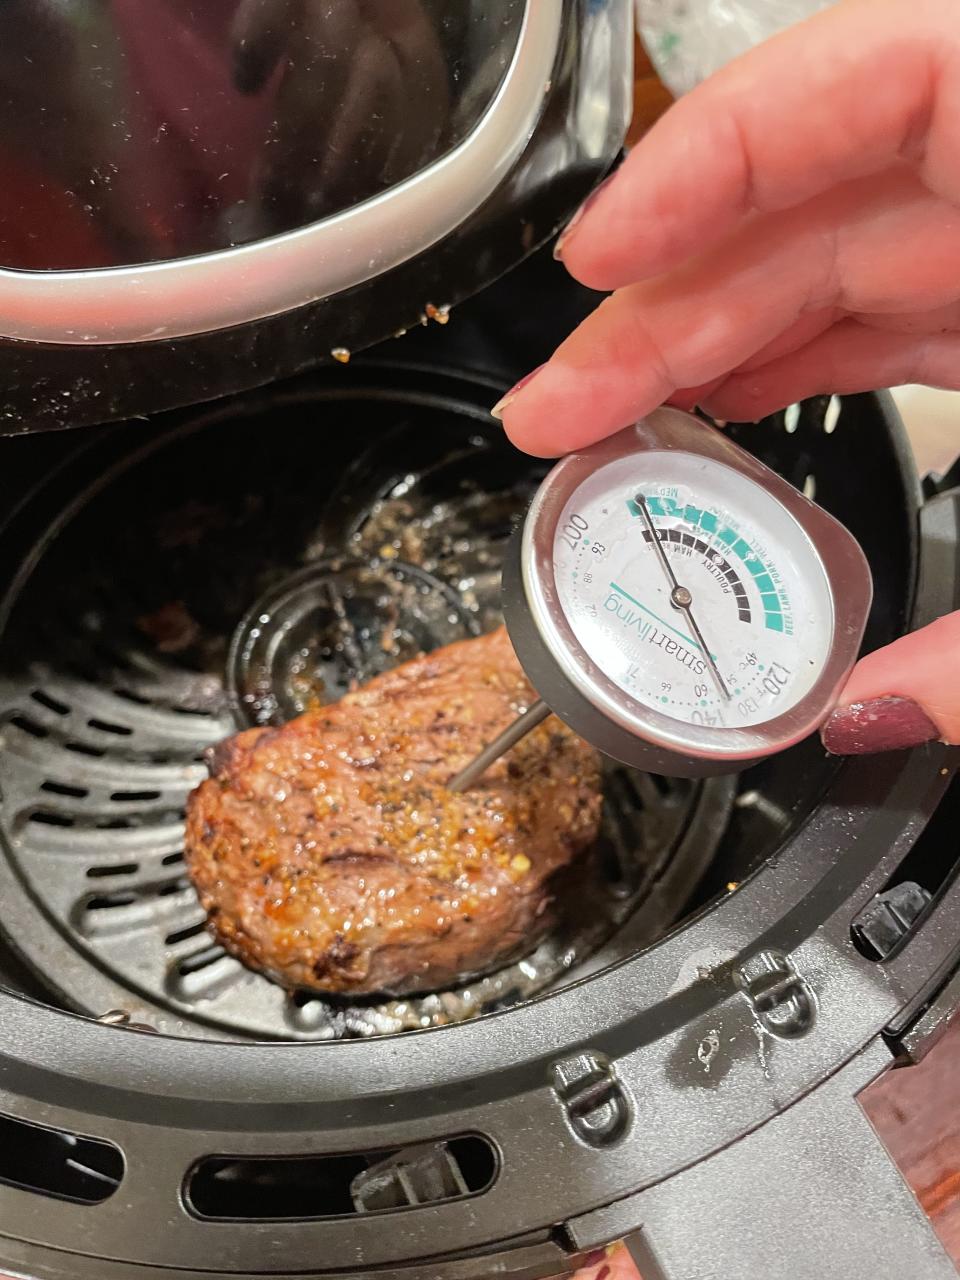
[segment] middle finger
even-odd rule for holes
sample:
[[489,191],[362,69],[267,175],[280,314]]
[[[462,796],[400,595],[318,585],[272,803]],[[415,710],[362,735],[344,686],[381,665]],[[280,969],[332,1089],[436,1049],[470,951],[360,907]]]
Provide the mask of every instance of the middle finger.
[[902,314],[949,304],[960,291],[960,211],[929,193],[910,173],[899,172],[839,187],[829,197],[801,208],[758,218],[713,251],[656,280],[625,288],[610,296],[562,345],[551,359],[503,409],[503,423],[513,441],[530,452],[552,456],[605,437],[682,389],[708,383],[751,359],[813,312],[842,311]]

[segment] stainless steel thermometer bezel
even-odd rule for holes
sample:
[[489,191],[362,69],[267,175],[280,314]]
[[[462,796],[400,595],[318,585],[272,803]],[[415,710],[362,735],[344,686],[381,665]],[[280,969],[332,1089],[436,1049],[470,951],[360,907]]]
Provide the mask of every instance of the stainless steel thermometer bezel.
[[[712,426],[678,409],[660,408],[624,432],[561,460],[544,480],[514,538],[504,568],[503,601],[505,621],[517,655],[537,693],[572,729],[605,753],[629,765],[673,776],[698,776],[735,771],[803,740],[823,724],[857,658],[872,600],[872,579],[867,561],[855,538],[837,521]],[[599,669],[575,635],[560,601],[554,566],[555,538],[560,518],[570,498],[594,472],[612,462],[647,451],[691,453],[729,467],[758,484],[779,503],[804,534],[824,574],[834,607],[832,646],[820,674],[809,691],[789,711],[755,726],[723,729],[689,725],[637,701]]]

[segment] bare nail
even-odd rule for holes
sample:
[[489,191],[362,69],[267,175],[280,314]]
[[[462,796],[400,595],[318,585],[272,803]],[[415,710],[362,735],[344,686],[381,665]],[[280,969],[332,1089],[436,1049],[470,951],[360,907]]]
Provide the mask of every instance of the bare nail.
[[834,711],[821,730],[821,738],[827,751],[835,755],[857,755],[909,748],[941,738],[940,731],[923,709],[910,698],[889,696],[850,705]]
[[666,401],[668,405],[682,410],[686,412],[691,412],[697,407],[698,397],[696,393],[690,392],[678,391]]
[[580,1268],[585,1269],[595,1266],[604,1261],[607,1255],[606,1249],[602,1248],[588,1253],[581,1261]]
[[562,260],[564,248],[568,244],[571,234],[604,189],[616,175],[616,170],[613,174],[609,174],[585,199],[559,236],[553,248],[553,257],[558,261]]
[[491,415],[498,420],[501,420],[503,412],[507,406],[511,403],[523,388],[528,385],[545,365],[541,364],[518,381],[493,407],[490,411]]

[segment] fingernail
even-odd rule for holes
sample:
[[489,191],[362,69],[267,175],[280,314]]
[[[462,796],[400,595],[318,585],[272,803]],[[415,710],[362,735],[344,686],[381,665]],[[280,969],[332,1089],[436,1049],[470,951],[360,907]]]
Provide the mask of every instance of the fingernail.
[[607,1255],[607,1250],[602,1248],[593,1251],[586,1255],[582,1260],[580,1264],[581,1269],[592,1267],[604,1261]]
[[542,364],[518,381],[493,407],[490,412],[495,419],[500,420],[505,409],[515,398],[523,388],[529,384],[546,364]]
[[695,393],[691,393],[677,392],[666,401],[667,405],[680,409],[687,412],[691,412],[697,407],[698,397]]
[[835,755],[860,755],[908,748],[941,738],[940,731],[923,709],[910,698],[889,696],[847,706],[834,711],[821,730],[821,739],[827,751]]
[[604,189],[616,175],[616,171],[609,175],[588,195],[559,236],[553,248],[553,257],[558,261],[562,260],[564,248],[567,244],[573,231]]
[[597,1273],[595,1280],[606,1280],[610,1276],[611,1270],[610,1265],[605,1265]]

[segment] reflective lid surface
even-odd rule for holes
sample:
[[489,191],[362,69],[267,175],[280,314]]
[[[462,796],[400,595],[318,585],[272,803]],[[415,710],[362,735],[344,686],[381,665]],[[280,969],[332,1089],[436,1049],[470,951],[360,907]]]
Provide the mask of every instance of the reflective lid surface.
[[0,164],[6,177],[0,196],[0,267],[38,271],[128,266],[208,253],[290,231],[353,207],[430,166],[469,136],[496,95],[516,49],[525,0],[203,0],[75,0],[70,5],[10,0],[0,7]]

